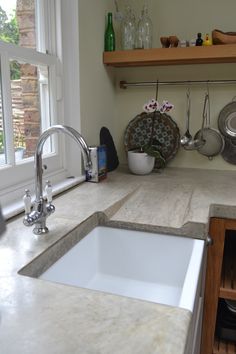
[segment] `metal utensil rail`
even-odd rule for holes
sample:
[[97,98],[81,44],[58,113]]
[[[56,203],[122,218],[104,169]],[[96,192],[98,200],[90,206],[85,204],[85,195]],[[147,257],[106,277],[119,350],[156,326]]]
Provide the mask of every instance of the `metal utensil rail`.
[[236,84],[236,80],[196,80],[170,81],[161,81],[157,80],[155,81],[135,82],[120,81],[120,88],[122,89],[126,89],[129,87],[147,87],[156,86],[158,81],[158,85],[163,86],[184,86],[213,85],[227,85]]

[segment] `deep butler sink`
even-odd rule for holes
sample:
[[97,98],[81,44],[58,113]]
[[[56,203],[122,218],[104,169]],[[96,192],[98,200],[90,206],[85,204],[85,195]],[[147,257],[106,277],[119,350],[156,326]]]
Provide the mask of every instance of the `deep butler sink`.
[[148,301],[180,307],[192,311],[194,303],[204,249],[204,241],[189,238],[112,228],[98,226],[94,229],[48,269],[38,278],[46,280],[84,288],[97,290],[110,293]]

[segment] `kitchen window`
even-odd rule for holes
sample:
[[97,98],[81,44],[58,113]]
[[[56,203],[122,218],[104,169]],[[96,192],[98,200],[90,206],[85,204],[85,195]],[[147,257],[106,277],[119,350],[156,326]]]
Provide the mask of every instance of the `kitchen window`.
[[[66,6],[67,0],[9,0],[14,9],[9,16],[6,8],[6,1],[0,1],[0,47],[0,180],[0,201],[3,206],[22,196],[25,188],[33,188],[34,170],[34,153],[38,138],[45,129],[54,124],[60,124],[64,122],[63,112],[66,108],[66,104],[63,100],[62,93],[62,73],[64,68],[62,63],[63,49],[63,41],[66,37],[63,32],[63,23],[70,27],[66,18],[68,11],[61,9]],[[55,182],[65,179],[67,172],[65,168],[65,159],[63,145],[63,139],[54,136],[46,142],[44,148],[43,163],[46,169],[45,174]],[[70,0],[69,8],[75,7],[75,11],[79,9],[74,0]]]

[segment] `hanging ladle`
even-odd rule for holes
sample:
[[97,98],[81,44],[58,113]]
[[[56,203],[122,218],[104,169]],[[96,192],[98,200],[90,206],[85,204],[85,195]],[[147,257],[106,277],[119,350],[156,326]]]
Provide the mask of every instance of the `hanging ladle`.
[[193,138],[189,131],[190,119],[190,110],[191,104],[190,95],[190,91],[188,88],[187,95],[187,111],[186,113],[187,117],[186,126],[186,130],[185,134],[181,137],[180,142],[184,149],[189,150],[196,150],[200,147],[204,145],[205,141],[200,139],[193,139]]
[[187,95],[187,112],[186,116],[187,116],[186,126],[186,130],[185,134],[181,137],[180,141],[182,146],[185,146],[188,142],[192,140],[192,136],[189,131],[189,127],[190,113],[190,92],[188,88]]

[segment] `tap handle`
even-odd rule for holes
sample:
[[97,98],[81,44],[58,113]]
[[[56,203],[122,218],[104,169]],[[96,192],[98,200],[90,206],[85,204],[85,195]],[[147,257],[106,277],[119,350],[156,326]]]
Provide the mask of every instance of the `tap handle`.
[[52,185],[50,181],[46,181],[45,193],[46,193],[47,202],[50,204],[52,203]]
[[23,200],[25,208],[25,214],[29,214],[31,211],[31,197],[30,192],[27,188],[25,191],[25,196],[24,194]]

